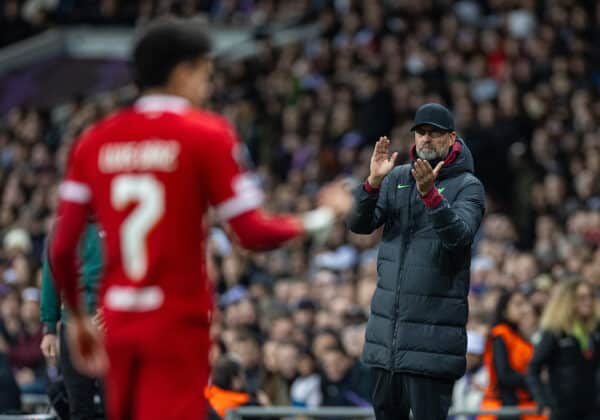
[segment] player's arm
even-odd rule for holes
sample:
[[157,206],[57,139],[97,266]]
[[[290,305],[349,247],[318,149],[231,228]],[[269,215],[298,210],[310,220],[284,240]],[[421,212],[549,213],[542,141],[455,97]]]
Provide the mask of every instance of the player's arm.
[[[65,301],[71,312],[74,317],[81,316],[79,297],[79,292],[78,281],[79,275],[77,253],[77,248],[81,235],[84,231],[87,214],[87,207],[81,203],[74,202],[61,198],[58,211],[59,216],[55,230],[52,236],[49,255],[50,257],[50,264],[57,288],[63,292]],[[61,185],[61,190],[69,187],[68,180]]]
[[80,143],[76,143],[75,148],[71,155],[66,177],[59,189],[59,195],[60,199],[58,211],[59,216],[49,244],[49,256],[50,268],[54,277],[58,291],[62,293],[70,312],[71,321],[67,324],[68,328],[67,338],[73,363],[79,371],[90,376],[99,377],[105,373],[108,363],[102,340],[92,323],[81,310],[78,287],[79,281],[79,269],[77,251],[81,236],[85,228],[91,200],[91,190],[83,175],[82,165],[86,162],[82,159]]
[[[322,232],[326,232],[335,220],[335,211],[328,207],[322,207],[305,213],[301,215],[293,215],[273,214],[261,209],[262,199],[262,194],[257,187],[253,187],[253,192],[247,192],[241,196],[233,196],[217,208],[217,214],[222,222],[227,222],[241,246],[251,250],[267,250],[275,248],[290,240],[303,235],[317,235]],[[241,203],[239,207],[233,211],[222,211],[233,206],[237,202]],[[256,195],[253,200],[249,195]],[[241,174],[237,177],[243,177],[247,175]]]
[[71,154],[66,176],[59,188],[59,198],[58,215],[55,228],[49,242],[49,264],[58,290],[62,292],[66,303],[75,319],[82,316],[80,309],[78,281],[79,276],[77,251],[80,238],[85,228],[91,197],[91,191],[88,183],[84,180],[82,168],[83,163],[79,152],[80,148],[76,144],[75,149]]
[[209,186],[209,201],[215,208],[219,221],[228,223],[242,246],[252,250],[265,250],[277,247],[289,240],[307,234],[317,234],[328,229],[334,222],[336,214],[334,209],[324,206],[300,215],[279,215],[271,214],[261,209],[263,193],[238,164],[236,157],[237,140],[232,129],[223,130],[222,138],[215,140],[213,153],[206,165],[208,169],[207,177]]

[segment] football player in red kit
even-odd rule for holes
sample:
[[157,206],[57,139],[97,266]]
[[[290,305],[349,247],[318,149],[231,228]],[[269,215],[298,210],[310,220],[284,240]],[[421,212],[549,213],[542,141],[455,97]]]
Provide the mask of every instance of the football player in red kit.
[[[73,315],[69,333],[74,360],[87,373],[101,375],[107,369],[107,401],[109,418],[113,420],[134,419],[203,419],[206,405],[201,397],[209,375],[209,326],[212,307],[212,294],[206,270],[206,228],[203,220],[208,208],[213,207],[221,221],[227,223],[241,245],[252,250],[270,249],[300,235],[318,233],[333,223],[336,211],[352,202],[350,196],[340,185],[329,186],[321,201],[322,207],[299,216],[267,215],[260,209],[262,193],[244,172],[238,161],[238,141],[234,130],[223,117],[198,109],[207,95],[212,65],[209,40],[198,24],[191,21],[169,19],[152,24],[137,41],[133,53],[134,76],[143,95],[132,106],[121,110],[93,125],[74,143],[64,180],[60,187],[59,218],[50,244],[50,261],[55,278]],[[105,264],[101,294],[106,329],[104,344],[79,308],[76,256],[77,244],[89,213],[94,213],[105,233]]]

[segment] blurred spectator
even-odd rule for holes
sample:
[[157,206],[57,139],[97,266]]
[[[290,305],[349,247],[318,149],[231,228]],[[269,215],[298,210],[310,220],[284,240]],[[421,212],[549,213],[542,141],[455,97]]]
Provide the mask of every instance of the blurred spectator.
[[291,400],[290,389],[294,380],[296,379],[299,359],[299,350],[296,344],[289,342],[272,342],[273,352],[269,357],[273,358],[273,369],[268,371],[262,388],[273,405],[291,405]]
[[246,388],[250,393],[254,393],[258,392],[264,380],[264,372],[261,363],[261,350],[258,338],[252,331],[243,329],[237,332],[229,349],[232,355],[236,356],[242,369]]
[[[597,419],[600,415],[596,406],[597,385],[596,381],[600,358],[600,334],[598,309],[595,305],[594,290],[590,283],[580,280],[561,281],[555,288],[544,312],[541,324],[542,334],[535,347],[535,352],[529,366],[528,383],[538,405],[551,420],[582,419]],[[549,388],[542,381],[542,371],[546,367],[549,375]]]
[[15,379],[7,353],[9,347],[0,336],[0,414],[7,413],[11,411],[15,412],[21,409],[21,392]]
[[39,291],[36,287],[24,289],[20,298],[16,292],[9,293],[2,302],[2,322],[0,326],[0,334],[9,347],[9,358],[12,366],[15,371],[15,377],[22,391],[26,393],[45,393],[45,388],[47,381],[45,360],[40,348],[43,332],[39,312]]
[[303,352],[300,356],[298,363],[298,376],[292,384],[290,392],[291,394],[292,405],[296,406],[314,408],[320,406],[322,402],[321,379],[317,371],[316,361],[313,355],[309,352]]
[[204,393],[208,401],[209,407],[209,419],[212,420],[224,419],[228,410],[236,408],[245,405],[258,405],[258,401],[247,391],[241,366],[233,357],[224,356],[216,362],[212,370],[211,385],[208,386]]
[[371,370],[361,363],[352,359],[339,347],[330,347],[326,349],[319,356],[322,371],[321,386],[321,390],[323,397],[322,406],[370,406],[371,380]]
[[[529,309],[530,304],[522,293],[518,291],[504,291],[500,297],[497,305],[496,316],[485,347],[484,362],[489,373],[489,383],[484,395],[481,405],[481,409],[493,409],[505,406],[518,406],[524,408],[535,408],[536,406],[527,387],[525,377],[528,365],[533,355],[533,346],[523,335],[519,328],[519,322]],[[547,420],[546,416],[528,416],[519,417],[523,420]],[[494,420],[496,416],[478,416],[479,420]]]
[[[456,382],[453,389],[452,406],[455,411],[476,411],[480,406],[486,388],[488,384],[488,372],[483,365],[483,357],[485,345],[485,337],[480,333],[474,330],[467,330],[467,351],[466,355],[467,365],[465,375]],[[474,420],[477,416],[455,416],[454,420]]]

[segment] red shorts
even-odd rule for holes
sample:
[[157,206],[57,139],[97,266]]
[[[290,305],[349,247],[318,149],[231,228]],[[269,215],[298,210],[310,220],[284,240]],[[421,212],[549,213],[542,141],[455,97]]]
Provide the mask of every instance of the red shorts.
[[138,318],[142,314],[134,314],[128,320],[120,319],[107,320],[107,330],[106,345],[110,363],[106,384],[108,420],[176,420],[202,420],[206,418],[207,405],[204,394],[210,372],[208,356],[210,347],[208,326],[193,322],[183,323],[172,323],[170,328],[164,326],[158,326],[149,319],[145,320]]

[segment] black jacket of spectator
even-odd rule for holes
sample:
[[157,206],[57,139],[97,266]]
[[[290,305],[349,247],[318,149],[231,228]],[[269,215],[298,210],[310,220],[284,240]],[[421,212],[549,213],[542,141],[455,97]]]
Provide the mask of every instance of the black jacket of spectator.
[[0,352],[0,414],[11,411],[15,411],[21,409],[20,395],[20,391],[11,369],[7,355],[4,353]]
[[467,294],[469,289],[471,244],[481,222],[484,211],[484,190],[482,184],[473,174],[473,157],[463,141],[459,139],[462,147],[455,161],[441,169],[435,185],[445,198],[436,208],[426,208],[417,191],[410,164],[400,165],[385,177],[379,193],[368,193],[361,185],[356,192],[356,205],[348,220],[349,227],[354,233],[367,234],[384,225],[377,263],[378,283],[373,296],[363,355],[364,362],[368,365],[398,372],[412,373],[442,378],[460,378],[465,372],[466,335],[465,326],[468,314]]
[[358,361],[348,371],[342,380],[337,382],[329,380],[324,374],[321,379],[322,406],[360,406],[364,407],[369,405],[371,400],[371,370]]
[[[587,354],[583,353],[578,341],[574,336],[565,334],[560,335],[550,332],[544,331],[539,342],[535,347],[535,353],[529,365],[527,380],[530,390],[538,404],[543,407],[551,407],[553,414],[561,414],[559,418],[582,418],[594,412],[597,392],[596,375],[600,361],[600,330],[598,330],[590,337],[591,349]],[[549,372],[549,388],[542,383],[540,375],[544,366]]]

